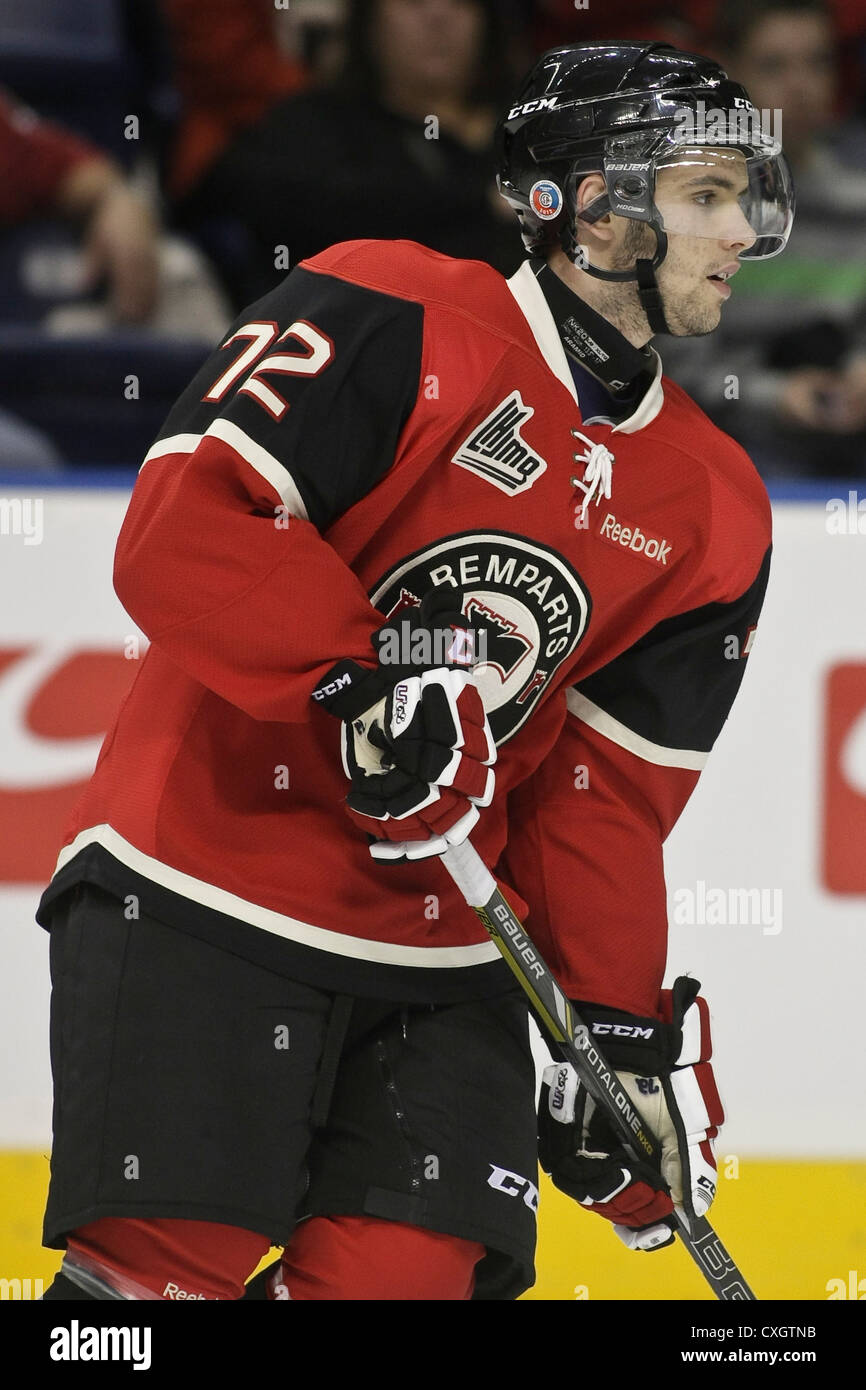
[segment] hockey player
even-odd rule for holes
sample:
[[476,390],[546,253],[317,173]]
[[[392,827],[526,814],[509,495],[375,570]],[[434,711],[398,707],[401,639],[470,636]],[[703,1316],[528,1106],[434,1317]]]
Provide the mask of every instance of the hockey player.
[[652,335],[708,333],[717,324],[740,258],[775,254],[787,240],[794,202],[782,152],[751,123],[748,96],[708,59],[640,41],[560,48],[539,60],[499,129],[499,189],[518,214],[529,256],[513,278],[403,242],[347,242],[304,262],[241,316],[180,398],[144,463],[117,543],[115,589],[151,643],[77,811],[37,916],[51,935],[54,1143],[44,1242],[67,1253],[46,1299],[237,1299],[272,1242],[285,1252],[261,1291],[272,1299],[513,1299],[532,1284],[537,1197],[535,1084],[524,998],[436,856],[469,833],[570,994],[600,1033],[665,1149],[661,1174],[629,1159],[566,1071],[550,1078],[541,1107],[541,1157],[556,1183],[643,1250],[671,1241],[674,1210],[705,1212],[715,1191],[712,1140],[723,1117],[712,1076],[707,1008],[690,978],[662,991],[667,931],[661,846],[692,791],[739,688],[768,578],[769,500],[748,458],[663,373]]

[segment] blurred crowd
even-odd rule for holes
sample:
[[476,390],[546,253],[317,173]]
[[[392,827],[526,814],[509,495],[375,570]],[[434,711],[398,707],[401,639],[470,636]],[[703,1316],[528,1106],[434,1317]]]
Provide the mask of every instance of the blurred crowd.
[[0,8],[0,469],[55,475],[72,465],[132,467],[139,462],[175,398],[238,312],[273,286],[298,261],[337,241],[359,237],[412,238],[447,254],[484,260],[510,275],[524,255],[515,218],[495,190],[492,145],[494,124],[535,55],[557,44],[618,37],[666,40],[719,59],[760,108],[782,111],[782,135],[798,194],[795,227],[784,256],[741,268],[718,332],[701,339],[656,339],[666,368],[719,424],[747,447],[765,478],[866,478],[866,0],[539,0],[86,0],[4,0]]

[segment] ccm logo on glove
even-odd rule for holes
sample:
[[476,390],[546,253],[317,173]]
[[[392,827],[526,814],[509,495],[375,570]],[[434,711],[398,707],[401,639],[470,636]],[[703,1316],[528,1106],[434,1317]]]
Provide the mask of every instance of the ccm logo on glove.
[[461,609],[462,596],[459,590],[432,590],[418,609],[405,612],[400,624],[404,632],[395,661],[394,628],[387,625],[373,633],[370,641],[379,658],[376,668],[366,668],[348,658],[330,670],[312,695],[327,711],[342,720],[342,764],[351,784],[347,799],[348,814],[373,838],[370,855],[384,861],[431,857],[464,840],[478,821],[479,809],[491,803],[495,782],[496,748],[478,688],[473,681],[471,664],[479,644]]
[[628,1025],[596,1022],[592,1024],[591,1030],[594,1035],[610,1035],[622,1038],[626,1037],[652,1039],[656,1031],[654,1027],[645,1027],[638,1025]]
[[352,677],[349,673],[345,673],[334,681],[328,683],[313,691],[313,698],[320,702],[324,701],[329,697],[337,694],[341,690],[352,684]]
[[544,1072],[539,1117],[539,1159],[557,1187],[613,1223],[618,1236],[632,1249],[651,1250],[672,1243],[678,1211],[689,1223],[706,1213],[716,1194],[716,1164],[712,1145],[724,1117],[712,1070],[709,1013],[698,982],[682,976],[659,997],[660,1020],[638,1018],[601,1005],[577,1002],[578,1011],[592,1033],[606,1036],[605,1056],[617,1072],[621,1085],[660,1142],[660,1170],[630,1155],[569,1064],[551,1065]]

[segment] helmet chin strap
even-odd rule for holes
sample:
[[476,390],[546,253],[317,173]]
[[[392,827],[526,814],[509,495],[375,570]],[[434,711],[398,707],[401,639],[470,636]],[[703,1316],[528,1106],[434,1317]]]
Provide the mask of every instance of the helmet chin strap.
[[[670,333],[665,317],[662,296],[655,275],[655,262],[647,259],[637,259],[635,266],[636,276],[640,301],[645,312],[653,334]],[[657,238],[660,233],[656,230]]]
[[[573,230],[569,229],[563,240],[563,248],[569,257],[580,269],[596,278],[614,282],[636,281],[639,299],[653,334],[670,333],[665,317],[661,292],[654,273],[667,254],[668,242],[666,234],[656,222],[646,224],[651,226],[656,238],[656,251],[653,259],[637,258],[633,270],[619,271],[608,271],[577,260],[576,251],[578,244]],[[579,220],[594,223],[611,210],[608,195],[602,195],[580,214]]]

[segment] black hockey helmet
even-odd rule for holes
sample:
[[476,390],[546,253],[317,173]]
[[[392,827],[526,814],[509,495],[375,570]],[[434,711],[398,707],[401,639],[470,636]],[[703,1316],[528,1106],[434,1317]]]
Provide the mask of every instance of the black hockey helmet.
[[[778,254],[786,244],[793,217],[793,186],[780,143],[761,127],[760,116],[742,86],[730,81],[718,63],[660,42],[600,41],[551,49],[537,61],[496,132],[498,190],[517,212],[526,249],[536,253],[557,244],[583,269],[602,279],[636,281],[653,332],[667,331],[654,273],[667,252],[667,231],[718,237],[709,220],[679,212],[667,221],[654,200],[659,170],[675,163],[702,162],[701,149],[712,145],[716,162],[738,156],[748,175],[748,189],[737,199],[751,243],[740,255],[757,258]],[[594,172],[603,174],[606,192],[580,213],[588,224],[610,212],[649,224],[656,234],[654,259],[638,260],[632,270],[610,271],[592,266],[577,237],[576,192],[584,175]],[[674,226],[678,215],[689,219]]]

